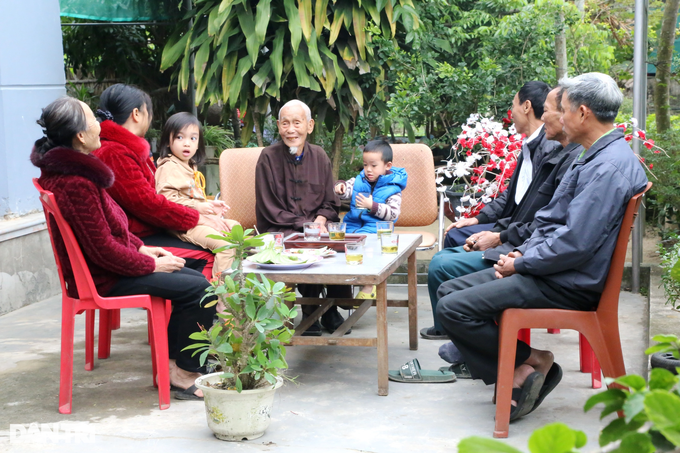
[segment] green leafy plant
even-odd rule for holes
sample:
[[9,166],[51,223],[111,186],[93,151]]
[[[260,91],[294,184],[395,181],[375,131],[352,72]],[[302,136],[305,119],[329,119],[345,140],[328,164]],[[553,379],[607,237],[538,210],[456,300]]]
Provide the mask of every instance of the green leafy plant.
[[661,279],[666,297],[667,303],[671,305],[676,309],[680,309],[680,237],[676,234],[671,234],[669,238],[658,245],[661,262],[660,264],[662,271]]
[[234,146],[234,142],[233,133],[219,126],[203,125],[203,134],[206,147],[207,146],[214,146],[216,149],[216,157],[220,157],[219,156],[223,150],[235,147]]
[[343,1],[313,0],[277,0],[247,1],[193,0],[191,9],[178,24],[163,49],[161,70],[173,68],[173,80],[177,80],[178,90],[187,90],[192,70],[196,84],[196,102],[214,104],[221,101],[230,108],[238,107],[244,114],[243,143],[247,143],[255,126],[260,128],[267,110],[277,111],[282,103],[295,98],[305,101],[311,108],[318,125],[335,132],[333,160],[335,178],[338,174],[344,133],[352,130],[353,123],[383,90],[382,84],[389,69],[383,56],[374,51],[373,39],[393,40],[397,34],[406,36],[401,41],[411,42],[419,26],[419,20],[412,0]]
[[[600,452],[635,453],[649,453],[657,451],[676,451],[680,445],[680,392],[679,385],[680,377],[665,369],[655,368],[651,370],[649,381],[638,375],[629,375],[614,379],[606,379],[610,388],[589,398],[584,407],[584,411],[588,411],[600,403],[604,404],[600,419],[617,412],[622,412],[624,416],[613,420],[601,431],[599,439]],[[564,453],[573,452],[586,445],[587,437],[582,431],[573,430],[563,423],[553,423],[534,431],[528,442],[529,452],[534,453]],[[521,451],[496,440],[479,437],[469,437],[460,441],[458,448],[458,453],[522,453]],[[652,338],[658,343],[645,351],[648,355],[657,352],[672,352],[675,358],[680,358],[680,342],[675,335],[658,335]]]
[[248,248],[263,245],[262,235],[252,236],[253,229],[244,230],[240,225],[235,225],[230,232],[207,237],[225,241],[227,245],[215,250],[215,254],[228,248],[234,251],[233,273],[213,280],[204,299],[218,298],[206,304],[206,308],[222,302],[226,309],[217,315],[219,319],[209,328],[201,327],[200,331],[192,334],[190,338],[200,342],[187,346],[186,350],[194,349],[194,354],[200,354],[200,365],[205,364],[209,356],[215,356],[221,367],[220,381],[215,387],[240,391],[260,388],[275,384],[279,371],[287,368],[284,344],[290,340],[294,331],[288,328],[289,321],[297,315],[296,308],[289,309],[283,301],[295,301],[295,294],[281,282],[274,283],[263,275],[243,274],[243,264]]
[[[530,453],[567,453],[571,452],[576,448],[583,447],[587,441],[587,436],[581,431],[571,429],[563,423],[557,423],[550,424],[536,430],[531,436],[528,441]],[[521,451],[502,442],[492,439],[474,436],[462,439],[457,448],[459,453],[522,453]]]

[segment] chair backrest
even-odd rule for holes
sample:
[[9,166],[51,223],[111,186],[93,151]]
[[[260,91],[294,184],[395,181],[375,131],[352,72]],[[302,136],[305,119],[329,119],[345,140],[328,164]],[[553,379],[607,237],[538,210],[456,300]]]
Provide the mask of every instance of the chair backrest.
[[431,149],[423,144],[394,144],[393,149],[393,166],[405,168],[408,176],[407,186],[402,193],[401,213],[396,225],[406,227],[430,226],[437,220],[438,213],[434,163],[433,155]]
[[244,228],[252,228],[257,223],[255,207],[256,200],[255,191],[255,175],[256,165],[263,148],[239,148],[235,149],[226,149],[221,153],[219,163],[221,199],[232,208],[227,214],[230,219],[237,220]]
[[68,293],[63,275],[63,264],[60,260],[55,240],[55,231],[53,231],[53,224],[50,220],[54,221],[63,241],[75,279],[78,292],[78,298],[81,300],[101,300],[97,292],[88,267],[80,247],[70,226],[63,217],[56,202],[53,193],[43,189],[40,185],[37,178],[33,178],[33,182],[40,195],[40,200],[43,206],[49,233],[62,288],[62,293],[65,297]]
[[618,303],[628,243],[635,218],[637,216],[643,195],[651,188],[652,183],[648,182],[646,188],[641,192],[631,198],[627,205],[622,221],[616,244],[605,285],[597,310],[599,312],[610,312],[613,314],[618,314]]

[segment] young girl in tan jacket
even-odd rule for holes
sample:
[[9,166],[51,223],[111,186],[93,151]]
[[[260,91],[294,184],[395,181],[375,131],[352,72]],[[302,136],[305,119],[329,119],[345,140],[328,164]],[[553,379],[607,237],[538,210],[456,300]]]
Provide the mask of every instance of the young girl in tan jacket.
[[[197,118],[185,111],[173,115],[167,121],[162,132],[160,144],[160,154],[155,175],[156,191],[171,201],[197,210],[200,214],[209,215],[215,214],[223,216],[229,208],[222,200],[207,200],[204,190],[205,183],[202,174],[197,171],[197,165],[201,163],[205,156],[205,147],[201,125]],[[169,231],[183,241],[214,250],[227,244],[223,241],[207,238],[208,234],[220,234],[209,226],[199,225],[185,232]],[[233,259],[233,251],[226,250],[216,254],[213,270],[213,276],[230,269]],[[233,220],[227,220],[229,228],[238,223]]]

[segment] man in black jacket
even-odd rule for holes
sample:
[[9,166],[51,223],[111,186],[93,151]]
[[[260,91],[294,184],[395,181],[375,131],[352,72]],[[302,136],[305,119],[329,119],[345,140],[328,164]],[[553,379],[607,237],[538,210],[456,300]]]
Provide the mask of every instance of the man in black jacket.
[[[538,164],[533,174],[533,178],[520,203],[516,205],[510,217],[499,219],[492,229],[473,234],[467,240],[464,246],[446,249],[436,254],[430,263],[428,274],[428,283],[435,325],[421,330],[421,335],[428,339],[446,339],[435,315],[437,303],[437,290],[443,282],[475,272],[492,267],[498,259],[501,253],[507,254],[531,236],[534,227],[532,223],[535,213],[549,202],[562,177],[576,156],[583,150],[579,144],[568,143],[559,121],[561,114],[558,108],[558,88],[549,92],[544,104],[542,117],[545,143],[559,142],[555,148],[544,153],[540,148],[534,153],[532,161]],[[514,174],[510,184],[516,183]]]
[[545,82],[533,81],[525,83],[513,99],[512,116],[517,133],[526,135],[515,172],[511,178],[508,188],[489,204],[485,206],[475,218],[463,218],[447,227],[444,247],[448,248],[464,245],[469,236],[477,232],[491,230],[499,220],[510,218],[526,193],[534,174],[536,175],[543,157],[559,143],[546,139],[541,118],[544,110],[544,103],[550,88]]

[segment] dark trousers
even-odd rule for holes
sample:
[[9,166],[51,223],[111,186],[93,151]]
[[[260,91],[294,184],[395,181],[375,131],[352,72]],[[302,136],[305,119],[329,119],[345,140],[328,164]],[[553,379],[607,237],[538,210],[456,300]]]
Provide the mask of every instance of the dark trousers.
[[428,271],[428,290],[431,303],[435,329],[439,332],[443,332],[443,328],[436,315],[438,300],[437,292],[441,284],[447,281],[473,273],[493,266],[495,262],[483,259],[484,252],[477,251],[467,252],[461,247],[456,247],[452,248],[447,248],[435,254],[429,264]]
[[[517,274],[501,279],[495,277],[493,267],[449,281],[442,284],[438,291],[439,302],[437,306],[437,316],[445,332],[461,352],[473,377],[480,378],[488,385],[496,382],[499,344],[499,328],[495,321],[503,310],[510,308],[550,308],[576,310],[592,310],[599,299],[599,295],[590,291],[579,291],[567,290],[538,277]],[[529,358],[531,348],[525,343],[518,340],[515,366],[519,366]]]
[[[346,285],[327,285],[326,288],[327,291],[326,298],[352,298],[353,294],[352,290],[352,286]],[[309,297],[314,298],[319,297],[324,287],[322,284],[298,284],[298,290],[303,297]],[[302,308],[303,314],[310,315],[319,306],[315,305],[303,305]],[[334,305],[329,311],[338,310]]]
[[177,366],[187,371],[195,372],[203,370],[199,362],[199,355],[191,357],[193,350],[181,351],[187,346],[197,341],[189,339],[189,335],[199,330],[198,323],[207,329],[211,326],[216,312],[215,307],[203,308],[210,299],[201,302],[206,290],[211,285],[200,272],[186,267],[178,271],[171,273],[154,273],[139,277],[121,277],[106,296],[119,296],[145,294],[171,300],[173,307],[172,313],[168,328],[169,357],[176,360]]
[[446,235],[444,243],[444,247],[447,248],[462,246],[464,245],[467,238],[473,234],[478,232],[491,230],[494,226],[494,224],[479,224],[475,225],[459,228],[452,228]]
[[186,260],[185,267],[199,271],[209,279],[212,277],[212,269],[214,261],[214,256],[211,251],[190,243],[185,242],[167,233],[163,232],[141,238],[144,244],[151,247],[160,247],[170,252],[174,255],[182,258]]

